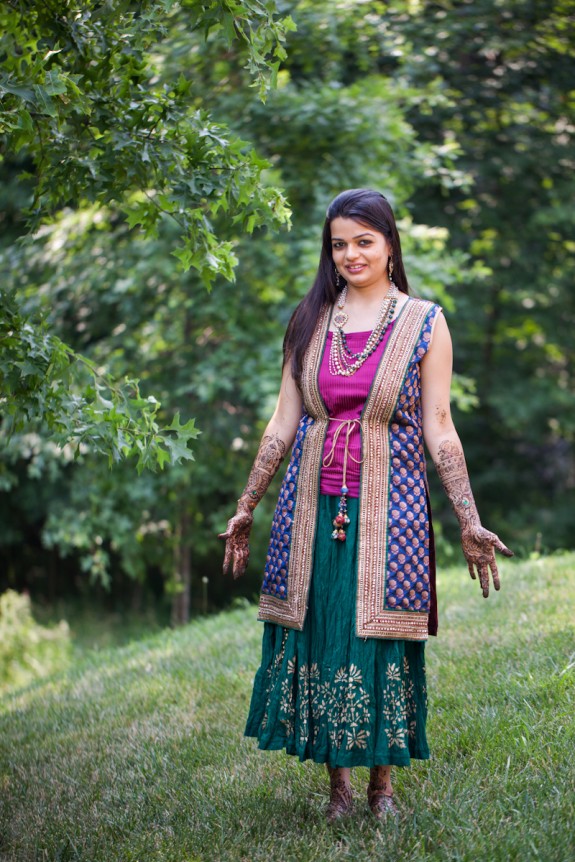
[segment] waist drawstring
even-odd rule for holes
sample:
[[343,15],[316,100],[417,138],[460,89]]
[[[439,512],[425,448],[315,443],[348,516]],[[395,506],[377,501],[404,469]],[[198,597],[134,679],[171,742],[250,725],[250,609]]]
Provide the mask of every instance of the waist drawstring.
[[349,458],[357,464],[362,464],[364,459],[357,459],[349,452],[349,439],[355,425],[361,427],[359,419],[342,419],[330,417],[328,421],[340,423],[334,434],[331,448],[327,455],[323,458],[322,463],[323,467],[330,467],[334,460],[335,456],[337,443],[345,427],[344,457],[342,483],[340,500],[338,509],[338,513],[333,521],[334,528],[331,537],[340,541],[345,541],[346,537],[345,528],[350,522],[347,512],[347,498],[348,490],[346,482],[347,478],[347,463]]

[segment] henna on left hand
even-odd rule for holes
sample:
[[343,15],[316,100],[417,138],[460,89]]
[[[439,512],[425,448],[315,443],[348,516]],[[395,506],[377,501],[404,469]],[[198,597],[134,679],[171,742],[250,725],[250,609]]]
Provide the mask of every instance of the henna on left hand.
[[500,581],[495,558],[495,548],[506,557],[513,557],[513,552],[505,546],[496,534],[489,531],[482,526],[471,489],[464,455],[460,444],[452,440],[443,440],[439,445],[437,459],[435,463],[438,475],[449,498],[461,528],[461,537],[462,549],[467,562],[470,575],[475,580],[478,574],[484,598],[489,596],[489,571],[491,570],[495,590],[500,590]]
[[489,569],[491,573],[495,590],[500,590],[500,580],[495,557],[495,548],[506,557],[513,557],[513,552],[504,545],[497,535],[478,524],[470,527],[462,531],[461,538],[462,549],[468,565],[470,576],[475,580],[477,576],[475,570],[477,571],[484,598],[489,596]]

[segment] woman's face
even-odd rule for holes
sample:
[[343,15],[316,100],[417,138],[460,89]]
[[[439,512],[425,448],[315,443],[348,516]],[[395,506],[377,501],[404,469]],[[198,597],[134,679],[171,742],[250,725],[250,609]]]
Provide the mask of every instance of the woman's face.
[[338,217],[330,222],[333,261],[340,275],[350,284],[359,288],[379,284],[389,285],[387,269],[391,249],[384,235],[372,227],[348,218]]

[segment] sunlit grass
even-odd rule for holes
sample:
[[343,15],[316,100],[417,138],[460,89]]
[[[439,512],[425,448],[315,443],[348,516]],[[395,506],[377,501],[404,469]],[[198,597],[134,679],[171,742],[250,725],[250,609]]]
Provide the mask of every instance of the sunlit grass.
[[538,860],[567,862],[575,858],[575,625],[575,554],[527,563],[502,565],[503,590],[485,602],[462,566],[440,576],[440,634],[428,647],[430,714],[428,733],[433,760],[396,773],[396,794],[402,813],[397,824],[379,825],[370,818],[364,799],[367,770],[355,770],[356,813],[339,827],[325,825],[326,779],[323,767],[300,763],[282,753],[259,753],[254,741],[241,737],[262,635],[253,608],[239,609],[121,647],[93,653],[65,673],[5,696],[0,705],[0,858],[1,862],[48,860],[99,862],[223,860],[418,860]]

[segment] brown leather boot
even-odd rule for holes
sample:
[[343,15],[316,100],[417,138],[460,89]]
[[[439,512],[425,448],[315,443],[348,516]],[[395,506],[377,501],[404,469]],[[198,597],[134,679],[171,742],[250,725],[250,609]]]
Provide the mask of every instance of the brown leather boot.
[[332,823],[349,814],[353,808],[353,803],[351,787],[346,783],[342,777],[342,769],[327,767],[330,778],[330,798],[326,813],[327,822]]

